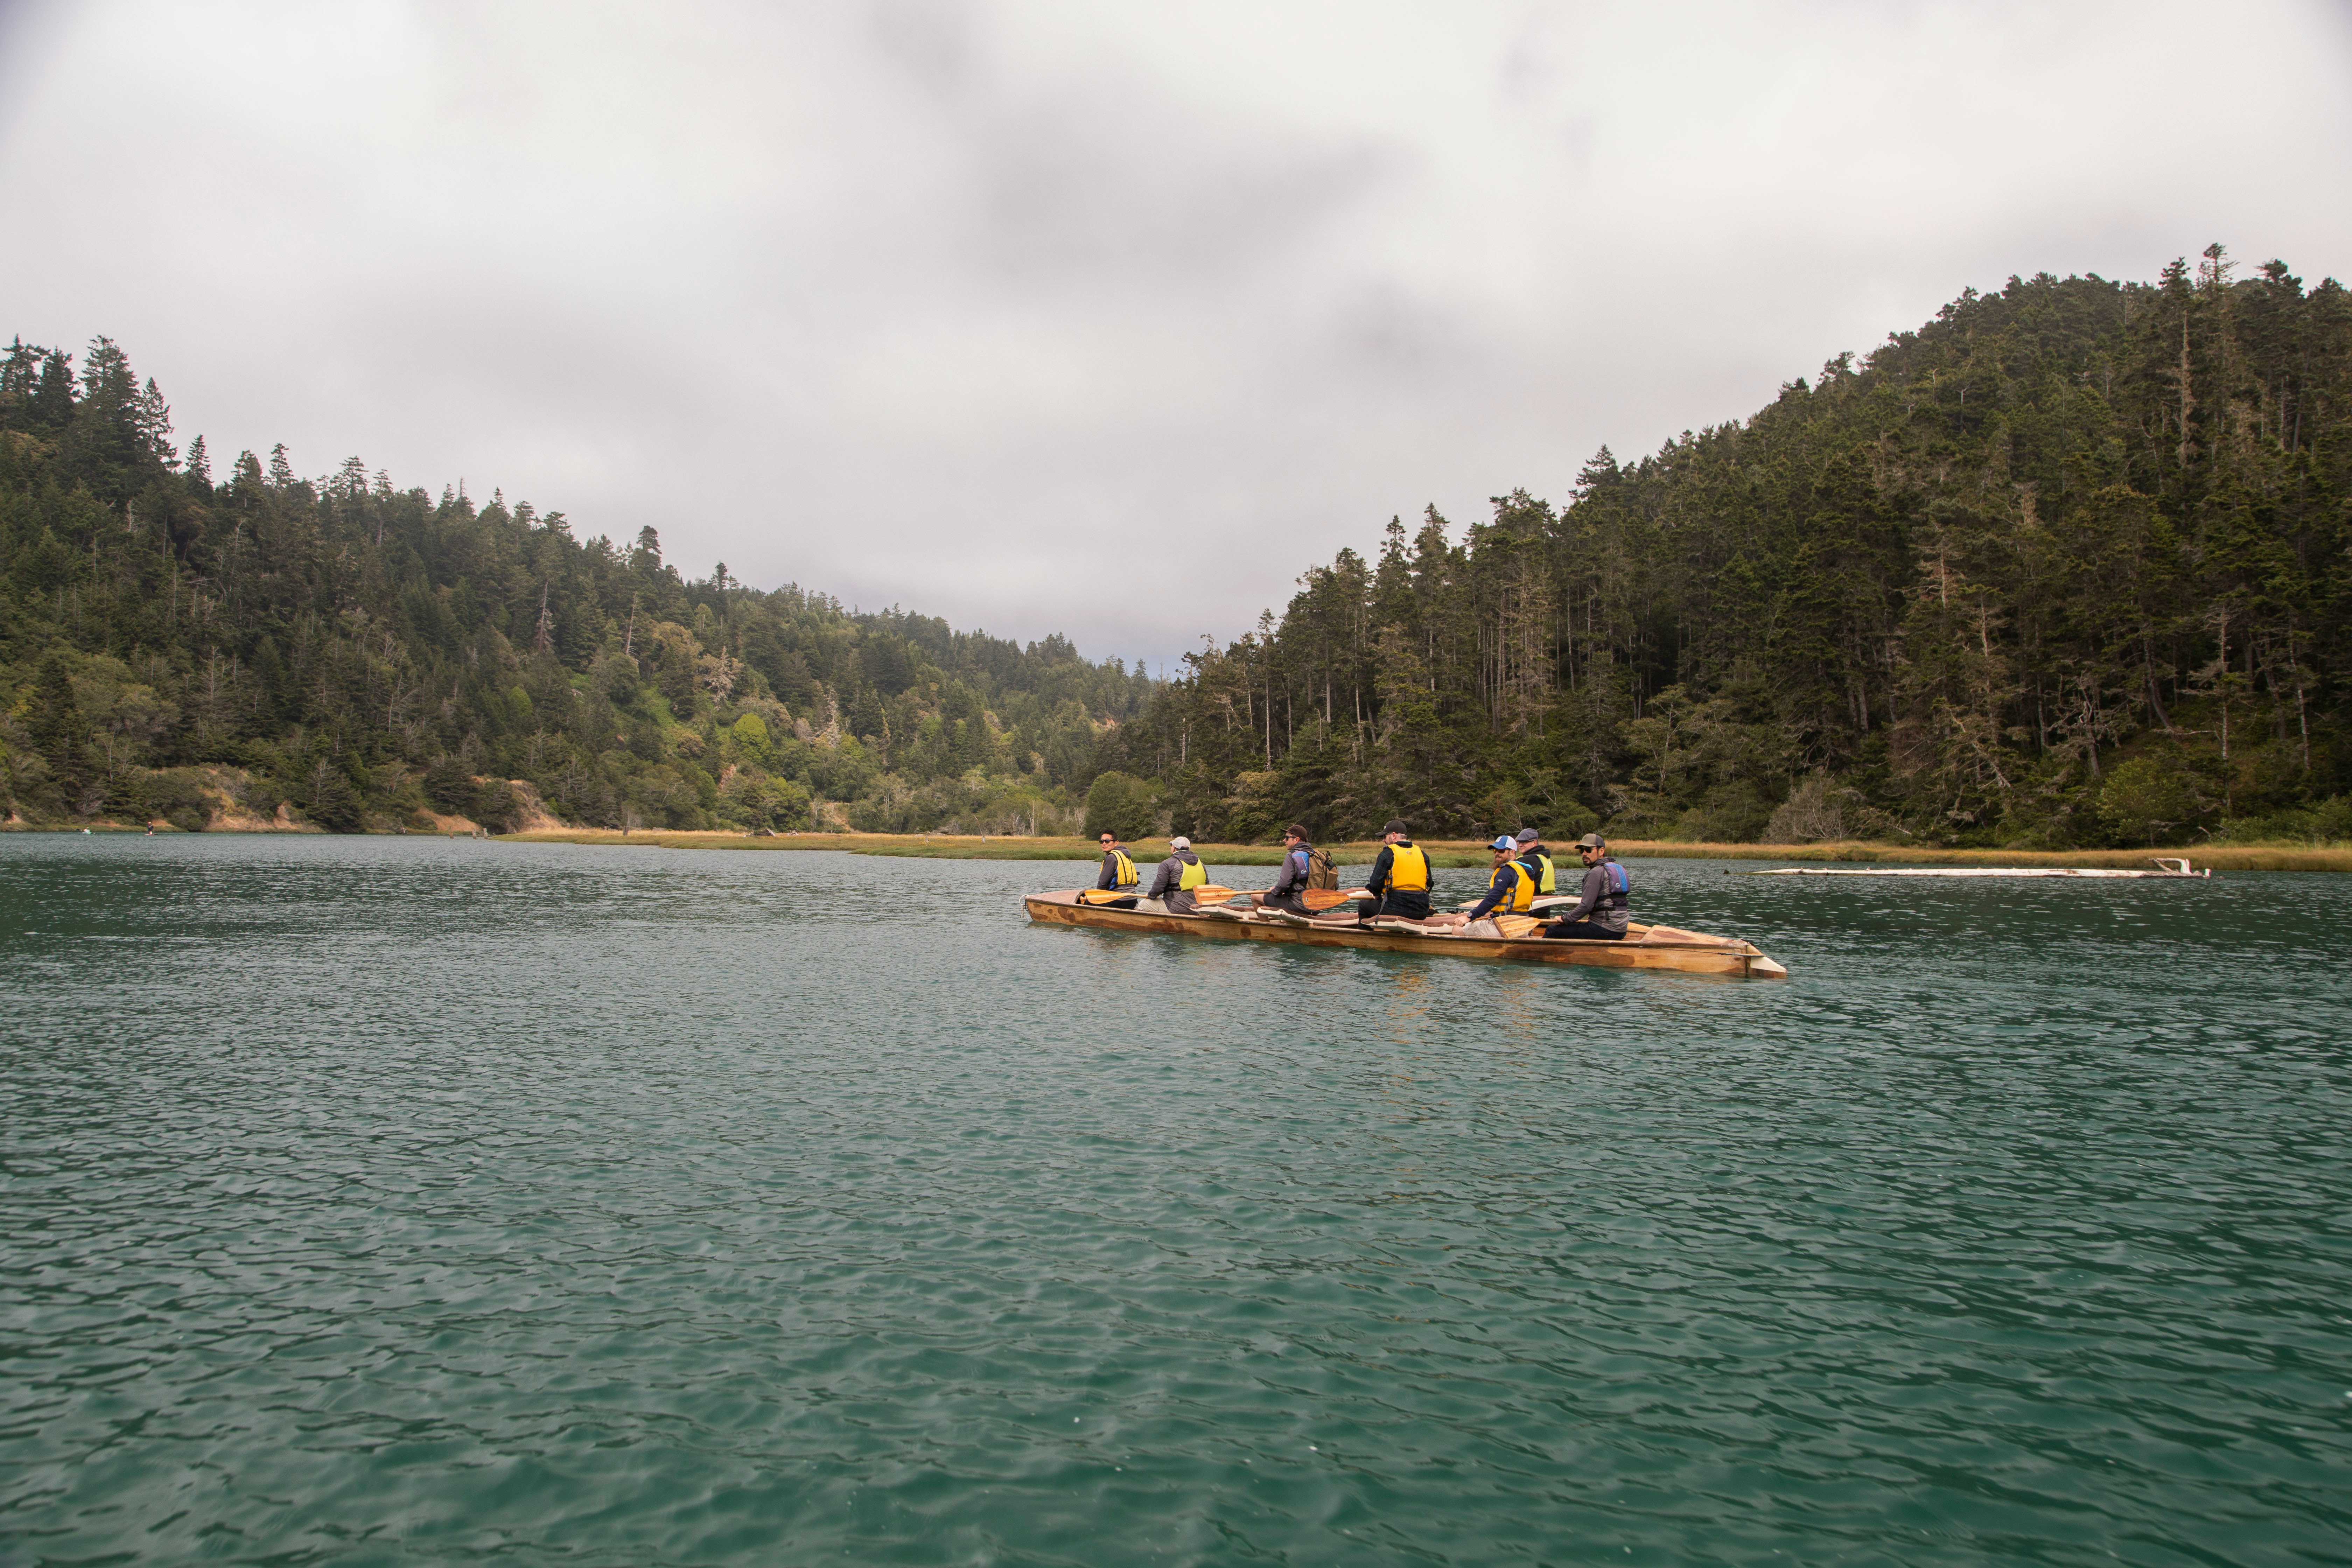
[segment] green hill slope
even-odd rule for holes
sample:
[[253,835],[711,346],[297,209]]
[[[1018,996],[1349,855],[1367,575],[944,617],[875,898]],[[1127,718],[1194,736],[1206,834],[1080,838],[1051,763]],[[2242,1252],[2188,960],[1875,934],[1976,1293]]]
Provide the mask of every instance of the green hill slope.
[[[200,438],[180,458],[161,393],[102,338],[74,365],[65,353],[16,342],[0,370],[0,807],[27,823],[269,816],[274,813],[336,831],[418,823],[426,809],[508,826],[525,805],[505,781],[525,780],[559,816],[597,826],[793,827],[845,820],[862,830],[1074,828],[1100,732],[1139,713],[1152,687],[1140,669],[1086,660],[1058,636],[1026,647],[900,611],[855,616],[821,594],[681,577],[648,528],[630,545],[575,538],[562,513],[394,487],[354,458],[327,479],[298,479],[279,447],[268,468],[244,453],[215,483]],[[214,776],[232,779],[233,802],[199,787]],[[204,763],[234,764],[235,773],[197,775]]]
[[1517,490],[1463,533],[1432,511],[1415,531],[1393,521],[1379,549],[1309,570],[1283,616],[1196,659],[1122,741],[1179,828],[1204,837],[1260,838],[1297,816],[1323,835],[1362,835],[1396,812],[1427,833],[1489,832],[1532,820],[1557,833],[1602,823],[1625,836],[1779,841],[1866,837],[1946,843],[2063,846],[2184,841],[2212,833],[2352,836],[2345,712],[2352,580],[2352,303],[2333,279],[2310,290],[2276,261],[2241,279],[2218,246],[2149,285],[2044,275],[1963,298],[1860,361],[1842,355],[1744,422],[1687,434],[1631,466],[1601,450],[1562,508]]

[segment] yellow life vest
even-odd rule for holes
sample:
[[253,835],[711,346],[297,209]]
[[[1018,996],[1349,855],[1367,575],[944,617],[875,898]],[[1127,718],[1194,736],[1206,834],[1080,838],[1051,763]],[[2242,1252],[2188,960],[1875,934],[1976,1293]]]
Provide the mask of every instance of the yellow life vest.
[[1139,878],[1134,863],[1123,847],[1116,847],[1108,853],[1114,857],[1114,888],[1129,890],[1139,885]]
[[1205,863],[1196,858],[1192,863],[1182,865],[1178,886],[1180,890],[1189,890],[1208,885],[1208,875]]
[[1538,852],[1534,857],[1538,868],[1535,872],[1537,893],[1544,895],[1556,894],[1557,887],[1554,864],[1549,856]]
[[1507,861],[1502,866],[1498,866],[1490,876],[1490,888],[1499,879],[1506,868],[1514,872],[1514,886],[1503,908],[1513,913],[1523,913],[1528,910],[1535,895],[1534,878],[1515,862]]
[[1425,852],[1409,844],[1391,845],[1391,868],[1387,887],[1390,891],[1427,891],[1431,885],[1429,863]]

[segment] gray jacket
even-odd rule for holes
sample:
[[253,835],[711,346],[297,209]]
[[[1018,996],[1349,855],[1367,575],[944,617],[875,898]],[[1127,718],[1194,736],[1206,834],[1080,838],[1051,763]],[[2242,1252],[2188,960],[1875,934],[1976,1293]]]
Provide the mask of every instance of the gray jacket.
[[1178,885],[1186,867],[1201,863],[1192,850],[1176,851],[1160,864],[1157,874],[1147,894],[1151,899],[1163,900],[1174,912],[1188,912],[1195,907],[1195,898],[1192,892],[1179,889]]
[[1622,932],[1627,929],[1630,921],[1626,899],[1612,894],[1609,860],[1604,860],[1586,868],[1581,884],[1580,902],[1574,909],[1559,918],[1569,921],[1588,921],[1603,928]]

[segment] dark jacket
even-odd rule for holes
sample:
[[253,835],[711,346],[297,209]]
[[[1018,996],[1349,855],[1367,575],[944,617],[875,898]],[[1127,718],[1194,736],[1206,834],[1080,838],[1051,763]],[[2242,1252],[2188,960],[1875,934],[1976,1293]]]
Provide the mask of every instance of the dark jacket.
[[[1115,879],[1118,867],[1117,854],[1112,851],[1106,851],[1103,856],[1101,868],[1095,887],[1098,889],[1111,889],[1118,885]],[[1124,845],[1114,846],[1116,850],[1124,850]]]
[[[1384,845],[1377,856],[1365,886],[1377,903],[1377,913],[1421,921],[1427,920],[1431,912],[1430,893],[1425,889],[1390,889],[1388,884],[1394,864],[1392,847]],[[1402,847],[1412,847],[1411,839],[1405,839]]]
[[1486,916],[1499,905],[1511,902],[1514,890],[1520,879],[1526,878],[1533,884],[1535,875],[1516,861],[1508,861],[1497,871],[1490,888],[1470,912],[1470,919],[1474,921]]
[[1270,900],[1290,901],[1297,900],[1308,887],[1311,849],[1303,844],[1284,855],[1276,880],[1267,896]]
[[1601,927],[1622,932],[1627,929],[1629,916],[1626,900],[1612,896],[1611,890],[1610,862],[1604,858],[1585,870],[1580,890],[1580,900],[1574,910],[1559,917],[1565,921],[1589,921]]

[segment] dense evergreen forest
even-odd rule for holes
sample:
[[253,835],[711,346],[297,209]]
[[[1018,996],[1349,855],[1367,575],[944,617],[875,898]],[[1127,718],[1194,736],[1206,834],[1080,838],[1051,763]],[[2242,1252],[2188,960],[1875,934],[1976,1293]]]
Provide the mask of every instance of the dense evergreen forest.
[[216,481],[201,437],[178,453],[162,393],[102,337],[79,357],[17,341],[0,367],[0,806],[23,822],[166,819],[185,827],[271,816],[341,831],[431,826],[433,812],[509,828],[537,804],[569,822],[656,827],[1076,830],[1100,729],[1137,716],[1153,686],[1139,668],[1085,660],[1060,637],[1024,647],[898,611],[860,615],[797,587],[758,593],[717,570],[694,582],[666,563],[652,528],[627,545],[574,537],[562,513],[394,486],[354,457],[326,479],[297,478],[281,446],[265,465],[248,451]]
[[1306,574],[1285,613],[1222,647],[1211,639],[1165,684],[1052,638],[1024,647],[908,614],[851,614],[822,595],[681,577],[648,528],[632,544],[575,540],[562,513],[394,487],[355,458],[322,479],[242,453],[217,483],[200,438],[178,453],[163,395],[104,338],[79,357],[18,342],[0,367],[1,805],[27,822],[282,815],[334,829],[425,825],[428,809],[509,826],[534,804],[583,824],[980,831],[1173,828],[1206,839],[1264,840],[1297,817],[1326,837],[1366,836],[1394,813],[1430,837],[1516,826],[1704,840],[1878,840],[2054,847],[2351,837],[2352,300],[2332,278],[2309,289],[2276,260],[2244,277],[2218,245],[2147,285],[2042,275],[1962,298],[1859,361],[1843,354],[1746,421],[1685,435],[1630,466],[1602,448],[1560,507],[1517,490],[1461,531],[1435,513]]
[[1224,647],[1206,645],[1136,722],[1105,737],[1103,763],[1196,837],[1257,839],[1297,816],[1324,834],[1363,835],[1394,811],[1430,835],[1517,826],[1714,841],[1886,840],[2053,847],[2352,836],[2347,696],[2352,696],[2352,302],[2334,279],[2309,289],[2276,260],[2242,278],[2219,245],[2147,285],[2042,275],[1963,297],[1859,361],[1843,354],[1746,421],[1685,435],[1632,465],[1601,449],[1562,507],[1516,490],[1459,533],[1436,513],[1307,574],[1285,613]]

